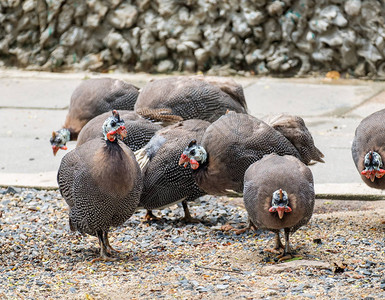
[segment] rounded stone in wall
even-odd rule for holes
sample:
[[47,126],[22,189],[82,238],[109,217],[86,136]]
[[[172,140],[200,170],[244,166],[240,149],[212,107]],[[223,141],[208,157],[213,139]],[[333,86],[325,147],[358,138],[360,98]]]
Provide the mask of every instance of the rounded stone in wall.
[[174,63],[170,60],[163,60],[161,61],[160,61],[156,68],[156,71],[159,73],[168,73],[172,71],[173,71],[174,67]]

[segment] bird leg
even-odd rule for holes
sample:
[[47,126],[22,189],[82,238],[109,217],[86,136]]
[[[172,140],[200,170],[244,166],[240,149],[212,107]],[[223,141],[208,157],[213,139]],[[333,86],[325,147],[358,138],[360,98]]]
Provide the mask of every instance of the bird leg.
[[158,220],[162,219],[160,218],[155,216],[152,212],[152,210],[147,210],[147,212],[144,218],[145,218],[146,221]]
[[106,242],[107,248],[107,252],[111,255],[113,251],[119,253],[122,251],[120,250],[118,250],[112,247],[109,242],[108,237],[108,232],[106,231],[103,232],[104,241]]
[[300,257],[300,255],[295,255],[291,252],[290,247],[289,240],[289,236],[290,230],[286,228],[284,229],[285,233],[285,242],[284,253],[280,255],[277,256],[279,262],[291,259],[296,257]]
[[276,235],[275,248],[276,250],[283,249],[284,249],[284,247],[281,241],[279,230],[277,233],[276,231]]
[[252,229],[257,230],[257,227],[252,223],[251,219],[248,219],[248,225],[246,227],[236,230],[238,229],[234,229],[236,234],[238,235],[248,231]]
[[[117,260],[117,258],[113,258],[109,253],[107,249],[109,249],[108,248],[107,244],[109,244],[107,236],[108,235],[103,233],[105,232],[102,230],[98,230],[96,233],[99,240],[99,244],[101,249],[100,251],[100,255],[99,257],[92,260],[91,263],[93,263],[97,261],[113,261]],[[107,242],[106,241],[107,238]]]
[[182,204],[184,211],[184,217],[181,219],[187,223],[200,223],[200,220],[192,217],[189,211],[188,205],[186,200],[184,200],[183,199]]
[[278,250],[283,249],[284,249],[284,247],[281,241],[280,237],[280,233],[281,232],[277,231],[274,233],[276,234],[275,239],[275,244],[274,248],[272,248],[264,249],[265,252],[269,252],[271,253],[278,254],[281,252]]

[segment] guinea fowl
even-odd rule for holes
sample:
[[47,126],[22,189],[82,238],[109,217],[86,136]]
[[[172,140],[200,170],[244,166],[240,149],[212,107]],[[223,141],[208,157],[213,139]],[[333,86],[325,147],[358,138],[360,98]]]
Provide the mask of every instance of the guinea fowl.
[[[252,116],[233,112],[230,112],[213,123],[208,127],[203,136],[199,146],[195,140],[191,142],[182,153],[179,163],[186,166],[190,163],[196,181],[199,187],[204,190],[207,194],[216,195],[225,195],[234,194],[230,191],[241,193],[243,189],[244,174],[246,170],[251,164],[260,159],[266,154],[275,153],[281,155],[292,155],[304,162],[308,163],[308,157],[301,157],[301,152],[295,147],[297,143],[292,143],[282,134],[264,122]],[[314,147],[313,139],[310,140],[309,149]],[[319,160],[318,151],[316,156],[311,156],[311,159]]]
[[[128,133],[127,136],[122,139],[125,144],[133,151],[138,150],[146,145],[150,140],[155,133],[157,131],[163,128],[161,125],[157,124],[145,119],[133,111],[127,110],[119,111],[121,119],[125,122],[125,126]],[[89,140],[99,137],[103,137],[103,134],[100,129],[102,125],[106,119],[111,113],[107,112],[98,116],[97,116],[88,122],[82,129],[79,134],[77,142],[77,147],[83,144]]]
[[109,78],[101,78],[97,79],[89,79],[82,82],[75,90],[72,94],[69,108],[63,128],[57,131],[53,131],[50,141],[53,151],[54,156],[59,149],[67,150],[66,143],[71,140],[76,140],[80,131],[87,122],[96,116],[113,109],[124,110],[132,110],[139,94],[138,88],[131,84],[120,80]]
[[194,172],[194,177],[199,187],[209,194],[214,195],[227,195],[229,189],[240,193],[243,189],[243,179],[246,169],[254,162],[262,158],[263,155],[275,152],[281,155],[289,154],[300,158],[299,153],[295,148],[284,136],[262,121],[252,116],[233,112],[229,112],[213,123],[209,126],[203,135],[200,146],[195,139],[187,146],[180,157],[179,164],[183,164],[186,168],[189,162]]
[[247,113],[247,108],[242,87],[234,81],[230,79],[222,79],[218,77],[188,76],[179,76],[151,81],[142,89],[135,105],[135,110],[137,113],[153,120],[170,122],[178,120],[197,119],[205,120],[212,122],[216,120],[228,110],[231,110],[242,113]]
[[143,189],[139,206],[148,210],[146,219],[156,218],[150,210],[157,209],[182,201],[185,214],[184,220],[188,223],[196,221],[192,218],[188,209],[187,202],[195,199],[205,194],[196,184],[192,175],[192,170],[183,168],[178,165],[179,157],[185,146],[184,145],[194,138],[199,140],[205,129],[211,124],[207,121],[194,119],[180,122],[169,126],[157,132],[147,145],[142,150],[135,152],[139,162],[143,162]]
[[[308,223],[313,213],[315,195],[314,190],[313,176],[309,168],[299,160],[293,156],[279,156],[275,154],[271,154],[264,157],[260,160],[252,164],[245,172],[244,193],[244,204],[252,224],[262,229],[267,229],[276,233],[276,241],[274,250],[284,249],[282,260],[292,257],[289,242],[289,235]],[[285,247],[281,244],[280,233],[281,228],[284,230],[285,242]]]
[[104,138],[97,138],[89,141],[69,152],[62,159],[57,178],[60,191],[70,208],[69,217],[69,224],[72,231],[78,231],[83,234],[90,234],[98,237],[101,249],[99,258],[92,260],[114,260],[111,256],[113,249],[108,242],[108,232],[110,228],[122,225],[134,212],[139,202],[142,185],[141,171],[133,153],[125,144],[117,139],[118,134],[122,136],[126,134],[124,123],[114,109],[113,115],[104,122],[103,129]]
[[372,114],[362,120],[356,130],[351,150],[353,159],[357,169],[360,174],[363,181],[370,187],[380,189],[385,189],[385,179],[383,178],[385,171],[383,164],[383,159],[385,159],[385,108]]

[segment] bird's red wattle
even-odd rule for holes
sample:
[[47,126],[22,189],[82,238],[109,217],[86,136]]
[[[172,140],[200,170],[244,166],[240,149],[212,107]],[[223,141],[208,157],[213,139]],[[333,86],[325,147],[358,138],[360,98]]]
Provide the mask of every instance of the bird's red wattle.
[[190,159],[190,164],[192,169],[195,170],[199,168],[199,163],[194,159]]

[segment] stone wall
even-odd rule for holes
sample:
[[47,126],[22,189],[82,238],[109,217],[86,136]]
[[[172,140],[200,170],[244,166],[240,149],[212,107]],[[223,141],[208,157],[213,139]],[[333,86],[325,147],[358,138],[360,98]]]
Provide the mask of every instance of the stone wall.
[[179,71],[195,72],[199,71],[222,75],[235,74],[258,74],[282,76],[307,75],[335,70],[358,77],[385,78],[385,1],[367,0],[318,0],[282,0],[278,1],[258,0],[116,0],[0,0],[0,65],[31,69],[60,71],[70,69],[79,70],[106,71],[117,68],[125,71],[164,72]]

